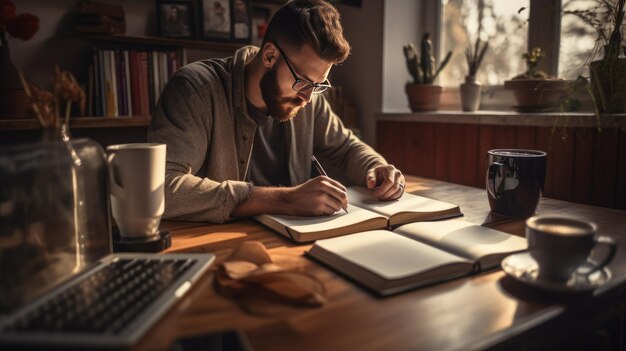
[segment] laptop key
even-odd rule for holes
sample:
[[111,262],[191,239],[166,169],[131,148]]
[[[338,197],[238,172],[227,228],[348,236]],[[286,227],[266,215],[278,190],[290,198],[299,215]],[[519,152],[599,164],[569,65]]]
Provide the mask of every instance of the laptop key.
[[118,333],[146,308],[181,275],[193,265],[194,260],[184,259],[119,259],[91,275],[70,288],[58,294],[3,328],[4,332],[35,331],[94,333],[105,332],[114,334]]

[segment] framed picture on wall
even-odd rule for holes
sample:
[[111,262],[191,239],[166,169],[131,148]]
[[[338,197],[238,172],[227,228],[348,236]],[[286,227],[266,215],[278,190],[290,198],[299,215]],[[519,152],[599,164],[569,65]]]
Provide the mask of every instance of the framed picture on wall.
[[249,43],[251,39],[251,19],[252,15],[251,10],[251,5],[249,0],[231,0],[233,12],[232,20],[233,24],[233,34],[232,39],[236,41]]
[[252,21],[251,28],[252,32],[251,37],[251,44],[260,47],[268,24],[270,19],[270,9],[266,7],[253,5],[252,8]]
[[231,0],[200,0],[202,9],[201,14],[201,33],[200,37],[207,39],[219,39],[230,40],[232,31],[231,20]]
[[193,1],[157,1],[157,13],[159,34],[164,37],[185,38],[189,38],[194,37],[195,31],[195,18]]

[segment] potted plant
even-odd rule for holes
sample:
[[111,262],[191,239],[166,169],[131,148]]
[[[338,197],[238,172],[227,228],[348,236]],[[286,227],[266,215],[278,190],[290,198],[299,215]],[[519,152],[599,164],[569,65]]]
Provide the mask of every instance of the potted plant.
[[432,84],[449,61],[453,52],[449,51],[437,69],[436,64],[433,54],[432,43],[430,39],[430,34],[426,33],[422,38],[421,45],[421,53],[419,56],[414,45],[410,43],[404,46],[403,49],[406,60],[407,67],[413,79],[413,83],[407,83],[405,87],[409,102],[409,106],[413,112],[428,111],[434,111],[438,109],[442,90],[441,86]]
[[481,90],[481,85],[476,79],[476,75],[480,67],[486,51],[488,47],[488,43],[486,41],[481,47],[481,41],[477,38],[474,46],[468,46],[465,51],[465,56],[468,67],[468,74],[465,78],[465,82],[461,84],[460,89],[462,108],[463,111],[474,111],[478,110],[480,104]]
[[535,47],[529,52],[522,55],[526,62],[527,68],[526,72],[515,77],[511,80],[505,81],[504,88],[512,90],[517,104],[514,108],[521,112],[529,112],[548,111],[558,107],[562,97],[567,91],[568,82],[564,80],[553,77],[542,71],[537,69],[538,66],[545,54],[539,47]]
[[[589,63],[590,81],[591,81],[590,88],[591,96],[596,110],[596,114],[605,113],[622,113],[626,111],[626,58],[620,57],[622,49],[622,39],[621,28],[623,24],[625,13],[624,8],[625,0],[619,0],[613,5],[609,3],[601,2],[611,14],[611,20],[608,24],[604,23],[597,27],[599,38],[603,44],[604,56],[600,59]],[[605,34],[605,28],[611,33],[608,37]]]

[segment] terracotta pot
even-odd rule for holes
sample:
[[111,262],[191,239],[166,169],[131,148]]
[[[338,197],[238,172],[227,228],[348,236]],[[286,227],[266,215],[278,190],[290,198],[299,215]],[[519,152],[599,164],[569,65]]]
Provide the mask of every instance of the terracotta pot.
[[438,110],[442,91],[442,87],[437,85],[423,84],[407,84],[405,88],[409,101],[409,106],[413,112],[434,111]]
[[20,81],[17,69],[10,59],[10,54],[8,46],[0,46],[0,77],[2,77],[0,80],[0,118],[5,119],[18,118],[22,118],[26,117],[26,95]]
[[517,104],[514,108],[520,111],[546,111],[554,109],[559,106],[559,102],[566,91],[569,82],[564,80],[519,79],[506,81],[503,86],[507,89],[512,90]]

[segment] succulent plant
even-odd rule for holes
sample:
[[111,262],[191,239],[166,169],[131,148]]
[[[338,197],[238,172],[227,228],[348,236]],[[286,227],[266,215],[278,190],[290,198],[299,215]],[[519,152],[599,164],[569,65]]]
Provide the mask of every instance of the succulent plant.
[[470,44],[466,49],[465,52],[466,61],[468,66],[468,77],[475,77],[482,63],[485,54],[488,48],[488,42],[483,42],[479,39],[477,39],[473,48]]
[[418,55],[417,50],[412,42],[402,47],[404,52],[404,53],[408,70],[413,78],[414,84],[432,84],[439,74],[448,63],[452,55],[451,51],[448,52],[438,68],[435,69],[436,65],[435,59],[432,53],[432,42],[430,39],[430,34],[426,33],[422,38],[420,47],[421,51],[421,55]]

